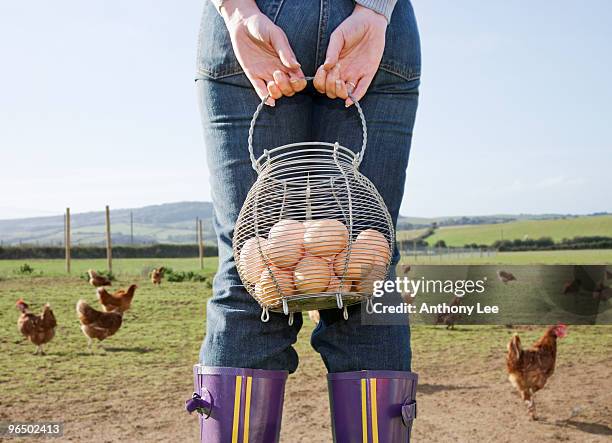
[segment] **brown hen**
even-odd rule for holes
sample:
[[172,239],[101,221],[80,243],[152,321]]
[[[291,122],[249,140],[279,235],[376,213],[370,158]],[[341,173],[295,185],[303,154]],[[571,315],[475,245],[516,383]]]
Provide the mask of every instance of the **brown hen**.
[[161,285],[161,284],[165,269],[164,267],[159,267],[161,268],[155,268],[151,273],[151,282],[155,285]]
[[509,381],[519,392],[522,399],[527,405],[528,413],[533,420],[537,420],[534,400],[533,396],[536,392],[544,387],[549,377],[554,373],[557,353],[557,338],[564,338],[567,333],[567,327],[562,324],[548,327],[542,337],[529,349],[522,349],[519,335],[514,335],[508,345],[508,351],[506,360]]
[[100,342],[113,335],[118,331],[122,324],[123,312],[118,311],[108,312],[104,312],[98,311],[91,307],[83,300],[79,300],[76,305],[76,309],[81,327],[82,331],[88,339],[88,348],[91,352],[93,339],[97,339]]
[[105,312],[117,311],[122,313],[128,310],[131,306],[132,301],[138,285],[132,284],[127,291],[120,289],[113,293],[109,293],[105,288],[101,287],[97,289],[97,293],[98,299],[102,306]]
[[97,274],[94,270],[90,269],[88,271],[89,278],[89,282],[92,286],[96,287],[109,286],[111,285],[111,280],[108,278]]
[[22,312],[17,322],[19,331],[31,342],[37,346],[35,354],[45,355],[43,345],[51,341],[54,337],[57,324],[54,314],[49,304],[44,305],[41,315],[35,315],[29,311],[29,305],[20,298],[16,303],[16,307]]

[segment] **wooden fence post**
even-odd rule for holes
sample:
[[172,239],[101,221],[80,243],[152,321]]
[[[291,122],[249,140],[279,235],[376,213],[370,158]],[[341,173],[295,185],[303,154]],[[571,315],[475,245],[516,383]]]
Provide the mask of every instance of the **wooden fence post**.
[[110,210],[107,204],[105,209],[106,215],[106,237],[107,259],[107,267],[109,272],[112,272],[112,252],[111,235],[110,214]]
[[71,227],[70,212],[70,208],[66,208],[65,221],[65,231],[64,235],[65,237],[65,251],[66,271],[69,275],[71,272]]

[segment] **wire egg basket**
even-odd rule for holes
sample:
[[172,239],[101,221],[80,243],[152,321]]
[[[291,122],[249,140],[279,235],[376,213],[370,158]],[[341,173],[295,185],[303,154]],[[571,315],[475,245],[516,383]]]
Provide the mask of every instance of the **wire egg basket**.
[[356,153],[338,143],[318,142],[293,143],[267,150],[257,160],[253,153],[253,131],[258,116],[266,100],[258,105],[249,128],[248,147],[252,165],[258,175],[242,207],[234,230],[233,249],[237,270],[246,289],[262,307],[261,321],[269,321],[269,311],[285,313],[292,325],[294,312],[335,308],[343,309],[344,318],[348,319],[347,306],[365,301],[371,313],[373,289],[376,281],[384,280],[388,274],[395,238],[392,220],[384,201],[373,184],[358,170],[367,145],[367,128],[364,114],[358,102],[353,100],[362,122],[363,140],[360,153]]

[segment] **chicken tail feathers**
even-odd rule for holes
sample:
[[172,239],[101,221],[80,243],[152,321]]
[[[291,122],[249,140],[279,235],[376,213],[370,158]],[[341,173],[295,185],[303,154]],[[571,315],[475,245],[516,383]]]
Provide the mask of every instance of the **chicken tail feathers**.
[[507,360],[508,369],[510,370],[518,364],[521,356],[522,351],[521,342],[519,336],[515,334],[510,341],[508,345],[508,349]]
[[46,304],[43,309],[42,317],[42,321],[43,325],[47,328],[54,328],[57,326],[57,322],[53,312],[49,304]]

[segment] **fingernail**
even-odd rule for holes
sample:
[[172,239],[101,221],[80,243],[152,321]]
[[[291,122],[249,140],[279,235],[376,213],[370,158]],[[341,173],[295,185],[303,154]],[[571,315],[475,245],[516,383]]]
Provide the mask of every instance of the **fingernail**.
[[303,80],[304,80],[306,79],[302,77],[300,78],[296,78],[290,79],[290,82],[293,83],[297,83]]

